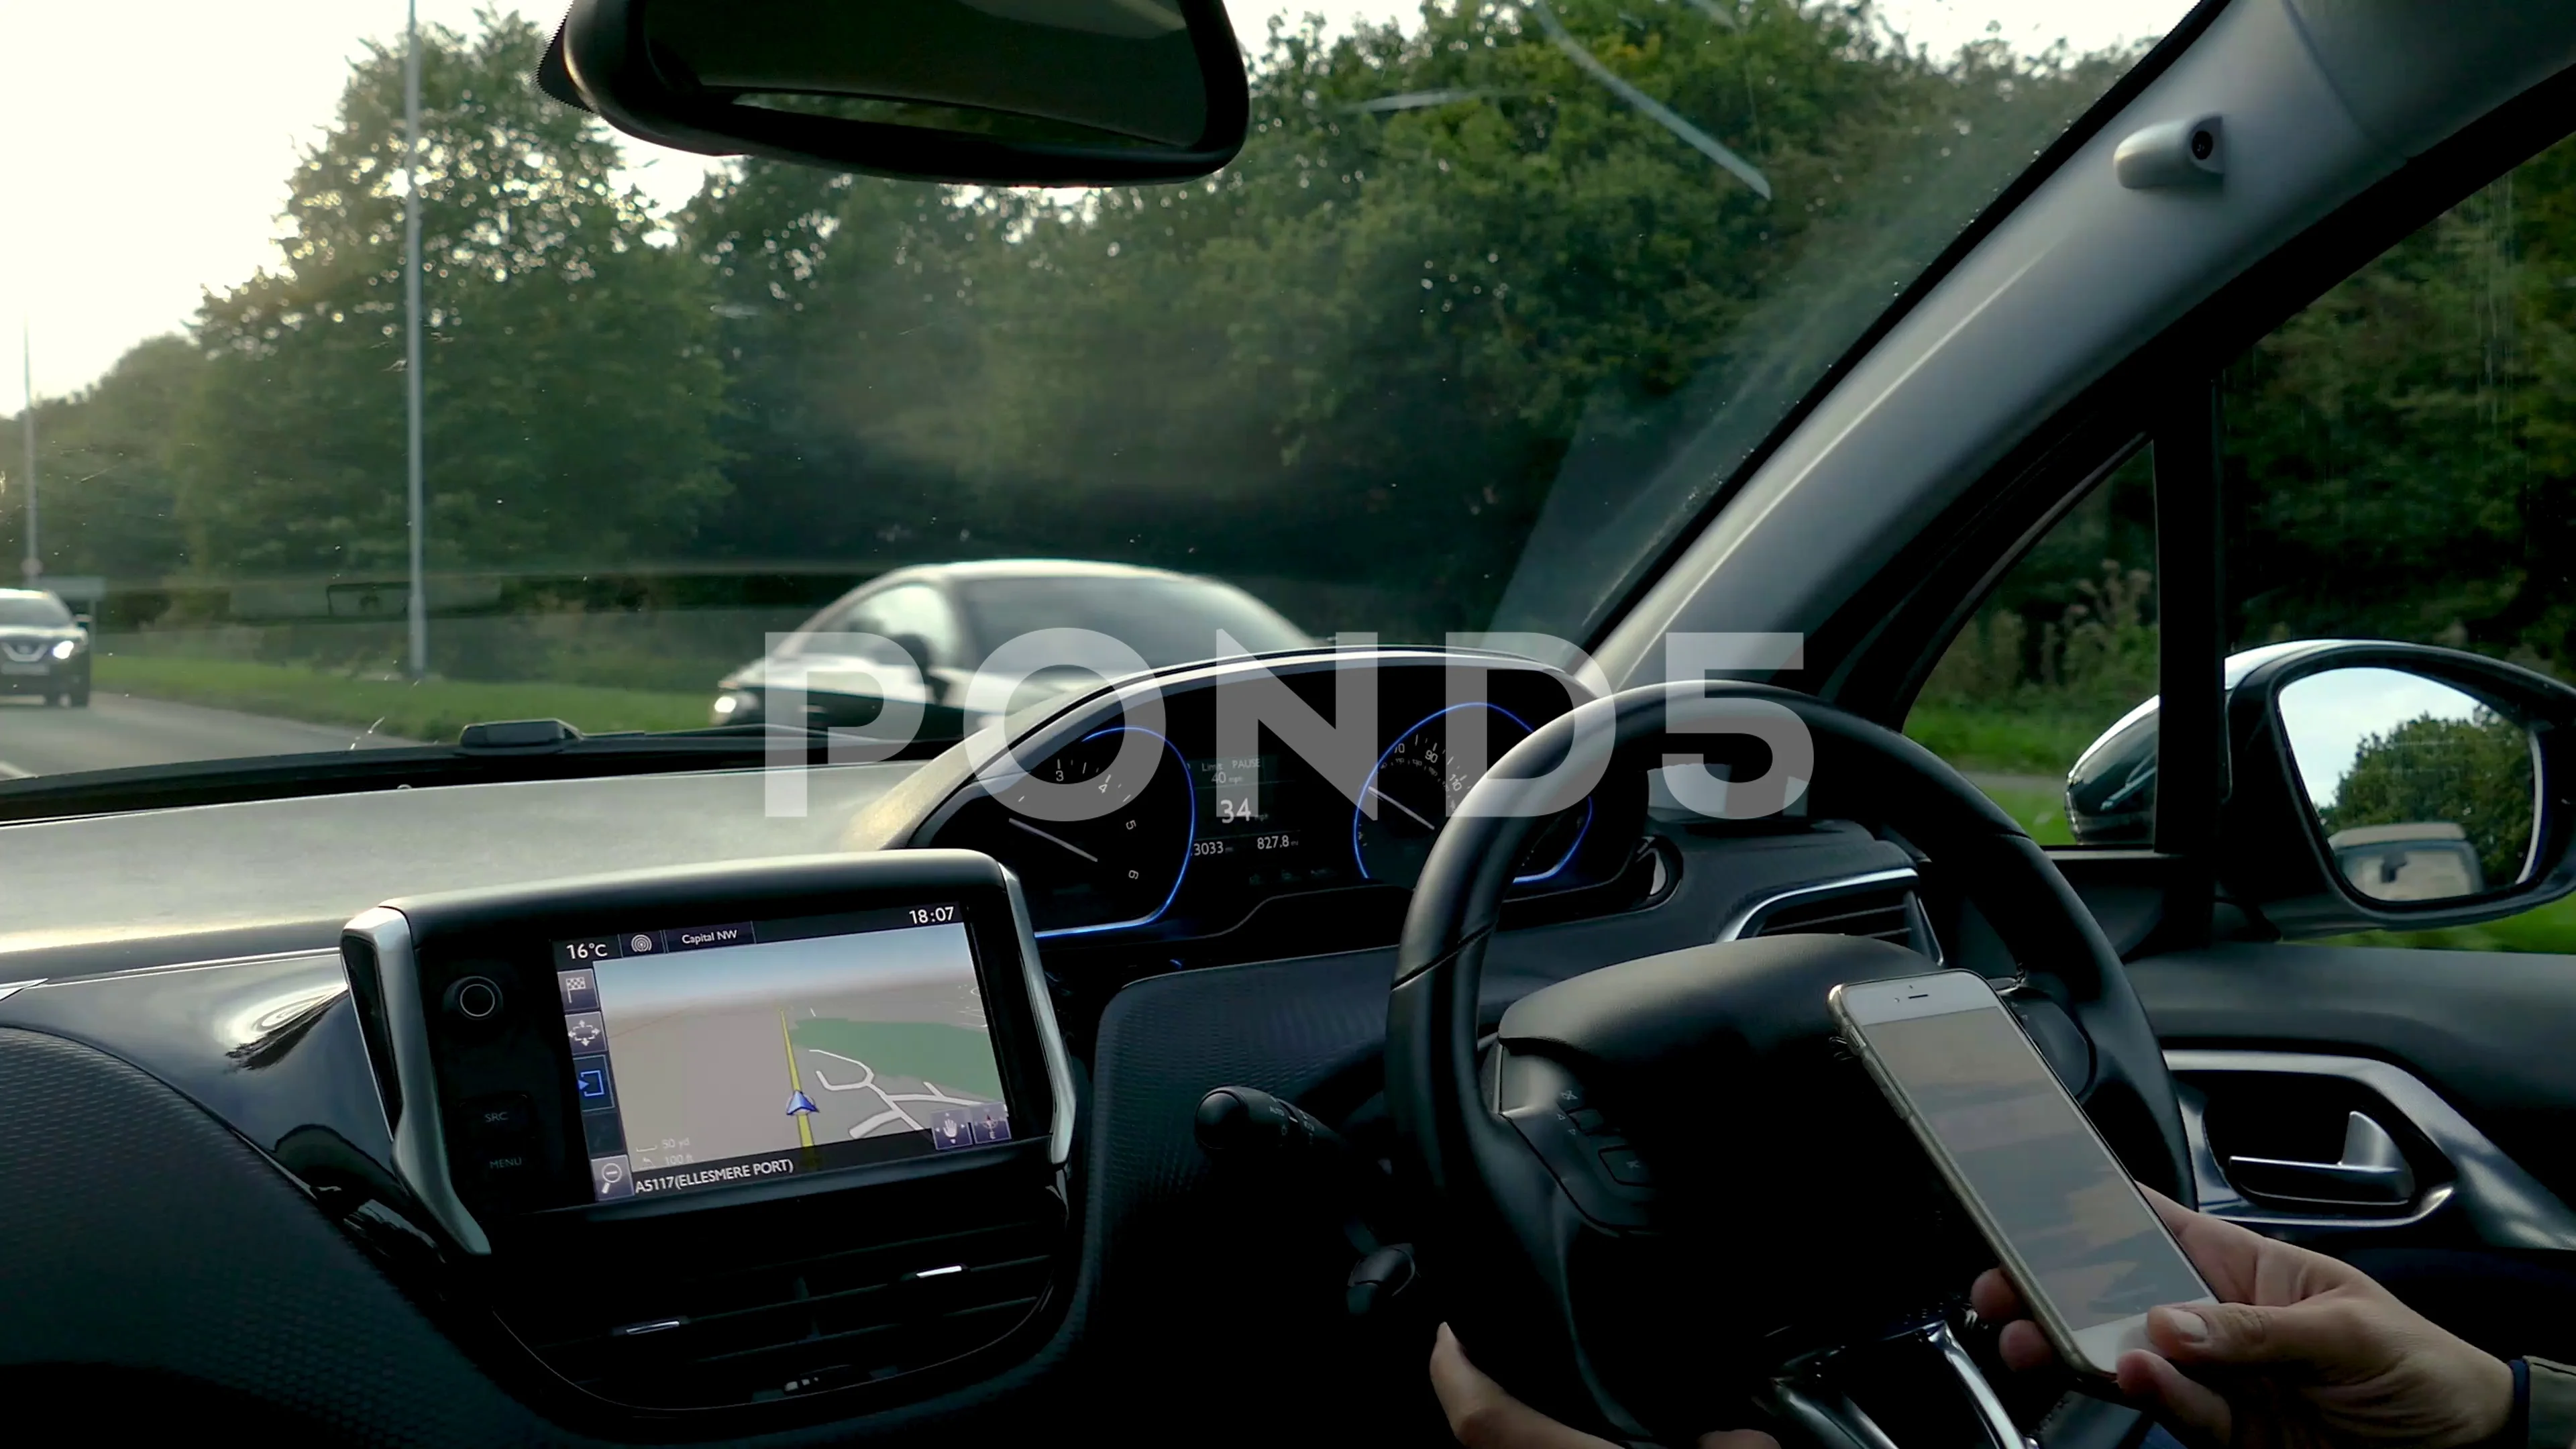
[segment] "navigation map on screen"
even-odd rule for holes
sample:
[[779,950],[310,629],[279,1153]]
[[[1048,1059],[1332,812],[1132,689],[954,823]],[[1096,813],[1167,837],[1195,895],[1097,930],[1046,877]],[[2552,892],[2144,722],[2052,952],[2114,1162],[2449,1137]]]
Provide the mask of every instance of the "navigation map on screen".
[[893,919],[878,928],[806,934],[815,922],[742,923],[621,935],[557,944],[558,977],[598,1199],[716,1186],[894,1157],[1007,1142],[1011,1128],[966,926],[956,906],[875,913]]

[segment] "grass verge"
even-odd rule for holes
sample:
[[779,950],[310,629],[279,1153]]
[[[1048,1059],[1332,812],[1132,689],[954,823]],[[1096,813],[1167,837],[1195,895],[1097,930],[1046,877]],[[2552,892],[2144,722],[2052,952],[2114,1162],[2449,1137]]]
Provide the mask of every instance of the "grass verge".
[[2299,943],[2318,945],[2398,947],[2424,949],[2561,954],[2576,954],[2576,897],[2570,897],[2503,919],[2478,925],[2412,932],[2372,931]]
[[642,690],[566,684],[430,680],[417,682],[352,677],[302,666],[233,660],[101,653],[94,662],[94,686],[98,691],[202,705],[313,723],[340,725],[423,742],[453,742],[466,724],[493,720],[559,718],[588,733],[704,727],[709,721],[710,693]]
[[2062,791],[2044,788],[2036,789],[2005,785],[1990,781],[1978,781],[1979,788],[2029,833],[2034,841],[2042,845],[2070,845],[2075,843],[2066,818]]
[[2035,773],[2063,776],[2085,749],[2120,716],[2120,710],[2000,704],[1962,705],[1925,702],[1917,704],[1905,720],[1904,733],[1963,771]]

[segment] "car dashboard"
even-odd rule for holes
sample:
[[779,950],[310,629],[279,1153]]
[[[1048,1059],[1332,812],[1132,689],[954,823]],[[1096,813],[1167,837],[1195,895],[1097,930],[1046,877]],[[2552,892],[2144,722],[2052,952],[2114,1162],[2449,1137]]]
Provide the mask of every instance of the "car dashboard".
[[[1264,1408],[1234,1441],[1295,1442],[1353,1430],[1337,1403],[1416,1398],[1418,1363],[1352,1332],[1341,1305],[1350,1252],[1339,1209],[1304,1190],[1227,1176],[1197,1149],[1192,1113],[1210,1088],[1244,1084],[1297,1101],[1386,1156],[1376,1074],[1397,933],[1437,826],[1488,762],[1587,696],[1575,680],[1524,660],[1440,650],[1377,650],[1222,662],[1098,689],[924,763],[812,771],[798,835],[838,847],[768,859],[757,831],[691,833],[669,812],[685,787],[752,809],[775,781],[611,779],[300,800],[0,827],[0,858],[160,875],[166,904],[149,928],[79,931],[80,891],[20,906],[0,967],[0,1080],[43,1081],[0,1131],[0,1201],[48,1201],[41,1294],[125,1281],[156,1328],[72,1355],[161,1372],[352,1427],[430,1442],[960,1440],[1115,1418],[1129,1441],[1201,1440],[1250,1393]],[[727,930],[938,909],[965,900],[976,918],[977,1022],[990,1024],[1000,1067],[975,1126],[1000,1113],[1017,1134],[973,1153],[939,1151],[937,1118],[815,1170],[697,1172],[685,1192],[604,1194],[579,1013],[559,993],[583,942],[618,959]],[[1730,936],[1825,928],[1931,944],[1907,852],[1837,820],[1712,823],[1657,809],[1637,775],[1612,776],[1543,826],[1519,867],[1486,971],[1488,1016],[1528,990],[1608,963]],[[535,871],[510,843],[568,812],[605,831],[597,856]],[[330,867],[267,887],[278,906],[240,925],[270,838],[309,852],[335,837],[346,846]],[[1335,1376],[1337,1395],[1204,1361],[1217,1342],[1297,1350],[1302,1374]],[[84,1089],[121,1103],[109,1151],[80,1147]],[[222,817],[242,859],[175,858]],[[903,874],[976,859],[1000,865],[982,884]],[[797,1093],[798,1024],[780,1007],[787,1061],[773,1095]],[[650,1083],[616,1057],[631,1132]],[[168,1205],[136,1236],[132,1194]],[[477,1136],[491,1111],[525,1135]],[[23,1313],[9,1335],[48,1333]]]

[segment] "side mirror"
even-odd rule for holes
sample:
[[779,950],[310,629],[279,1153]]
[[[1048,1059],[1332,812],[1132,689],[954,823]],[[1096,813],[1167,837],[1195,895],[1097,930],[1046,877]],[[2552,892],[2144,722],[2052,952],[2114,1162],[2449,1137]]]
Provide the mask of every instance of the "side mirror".
[[597,114],[620,131],[666,146],[710,154],[756,154],[778,160],[913,179],[997,185],[1096,185],[1191,179],[1219,170],[1241,149],[1249,120],[1248,84],[1241,54],[1220,0],[907,0],[900,4],[816,4],[785,0],[576,0],[539,68],[539,84],[554,98]]
[[[2414,930],[2475,923],[2527,910],[2575,890],[2576,796],[2576,690],[2542,674],[2459,651],[2396,643],[2307,641],[2250,650],[2229,659],[2225,675],[2232,789],[2222,808],[2220,875],[2232,898],[2292,936],[2365,929]],[[2084,844],[2151,844],[2158,713],[2151,699],[2106,732],[2081,756],[2066,787],[2070,822]]]
[[94,633],[94,619],[91,613],[84,611],[74,613],[73,618],[74,625],[86,634]]

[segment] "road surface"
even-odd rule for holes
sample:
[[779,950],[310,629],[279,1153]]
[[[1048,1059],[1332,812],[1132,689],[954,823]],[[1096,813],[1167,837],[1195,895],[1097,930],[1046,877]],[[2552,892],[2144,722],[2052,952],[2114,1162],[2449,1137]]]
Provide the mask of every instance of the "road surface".
[[0,779],[176,762],[403,745],[413,741],[377,736],[349,727],[316,725],[189,705],[98,693],[86,709],[52,707],[34,698],[0,698]]

